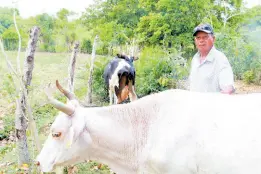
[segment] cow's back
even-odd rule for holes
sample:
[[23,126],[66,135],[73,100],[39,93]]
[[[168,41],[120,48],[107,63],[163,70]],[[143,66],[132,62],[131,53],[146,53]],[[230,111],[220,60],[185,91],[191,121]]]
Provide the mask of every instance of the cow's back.
[[119,59],[114,58],[114,59],[109,62],[109,63],[105,68],[103,76],[105,81],[106,85],[109,85],[109,80],[110,80],[112,75],[113,75],[115,71],[118,66],[119,62]]
[[114,59],[110,61],[108,65],[105,67],[104,74],[103,76],[106,84],[108,87],[110,79],[111,80],[116,82],[114,83],[116,84],[121,76],[125,74],[124,73],[128,76],[132,76],[130,77],[134,79],[135,77],[135,69],[132,63],[125,60],[124,59],[114,58]]

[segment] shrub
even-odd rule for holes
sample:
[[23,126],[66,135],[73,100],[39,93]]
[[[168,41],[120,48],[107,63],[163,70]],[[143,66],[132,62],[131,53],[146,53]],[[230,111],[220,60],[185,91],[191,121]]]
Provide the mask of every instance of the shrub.
[[255,79],[255,73],[251,70],[246,71],[243,75],[243,81],[248,84],[253,83]]
[[139,96],[143,96],[155,92],[161,91],[172,88],[176,88],[176,82],[181,79],[186,75],[187,70],[185,66],[186,62],[184,59],[182,64],[181,58],[175,50],[165,50],[160,47],[146,47],[142,52],[139,60],[137,60],[135,64],[136,70],[136,91]]
[[248,37],[242,36],[234,36],[233,38],[231,34],[227,32],[223,32],[222,34],[217,35],[215,44],[217,48],[224,52],[225,54],[228,58],[232,67],[235,78],[239,80],[243,79],[244,77],[245,72],[249,75],[250,71],[254,69],[255,72],[257,68],[261,68],[260,67],[261,52],[259,50],[260,44],[252,41],[248,40],[249,36],[245,35]]
[[3,121],[4,129],[2,130],[0,130],[0,141],[6,138],[8,138],[11,131],[14,131],[15,127],[14,129],[15,126],[14,123],[15,125],[14,120],[14,116],[12,115],[6,115],[3,117]]
[[[111,59],[109,58],[101,57],[97,57],[96,61],[95,61],[94,65],[93,80],[93,96],[96,98],[93,100],[103,102],[107,102],[109,101],[107,89],[106,91],[105,86],[105,82],[103,78],[104,69]],[[87,65],[87,69],[89,69],[89,65]]]
[[81,51],[82,53],[86,53],[90,54],[92,51],[92,45],[90,40],[88,39],[84,39],[82,42]]
[[12,77],[10,73],[6,73],[5,75],[4,73],[2,84],[2,91],[1,91],[3,95],[7,95],[14,96],[15,87],[13,83]]

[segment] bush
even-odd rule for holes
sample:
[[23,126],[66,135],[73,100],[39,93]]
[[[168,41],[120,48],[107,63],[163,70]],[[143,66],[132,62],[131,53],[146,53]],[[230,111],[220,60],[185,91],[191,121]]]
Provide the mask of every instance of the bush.
[[255,79],[255,73],[251,70],[246,71],[243,75],[243,81],[248,84],[253,83]]
[[[10,27],[4,31],[1,37],[2,37],[5,50],[7,51],[8,49],[8,51],[13,50],[17,50],[19,45],[19,40],[18,35],[14,27]],[[19,33],[20,31],[21,39],[21,49],[26,48],[27,40],[28,36],[27,35],[24,31],[20,30]],[[24,38],[26,39],[23,39]]]
[[232,37],[231,33],[226,32],[222,32],[224,33],[217,35],[215,44],[217,48],[224,52],[225,54],[228,58],[232,67],[235,78],[239,80],[243,80],[245,72],[247,77],[249,74],[251,70],[257,71],[256,70],[257,68],[261,68],[260,67],[261,52],[259,50],[260,44],[252,41],[248,40],[249,36],[240,36],[240,35]]
[[15,87],[13,83],[12,77],[10,73],[6,73],[5,75],[4,73],[2,84],[2,89],[1,93],[6,96],[8,95],[10,96],[14,96]]
[[[106,87],[105,82],[103,76],[104,70],[106,66],[109,62],[112,59],[103,57],[97,57],[97,58],[94,64],[95,69],[94,67],[93,78],[93,95],[95,96],[95,100],[101,102],[107,102],[109,101],[108,92],[105,88]],[[89,69],[89,65],[87,65],[87,69]]]
[[55,52],[55,45],[54,41],[52,41],[48,43],[40,43],[39,47],[39,51],[51,52]]
[[[143,96],[152,93],[172,88],[176,88],[176,84],[178,80],[182,79],[188,72],[186,66],[185,68],[186,61],[184,60],[181,61],[182,58],[178,56],[178,53],[174,50],[165,50],[160,47],[148,47],[143,50],[141,54],[140,59],[135,62],[136,72],[136,91],[139,96]],[[182,63],[180,62],[185,61]]]
[[92,51],[92,45],[90,40],[86,39],[85,38],[82,42],[81,51],[82,53],[86,53],[90,54]]
[[109,49],[109,46],[102,43],[97,47],[96,52],[96,54],[101,55],[108,55],[109,51],[108,47]]
[[3,117],[3,121],[4,129],[2,130],[0,130],[0,141],[4,139],[9,137],[10,132],[15,130],[15,126],[14,117],[13,115],[6,115]]

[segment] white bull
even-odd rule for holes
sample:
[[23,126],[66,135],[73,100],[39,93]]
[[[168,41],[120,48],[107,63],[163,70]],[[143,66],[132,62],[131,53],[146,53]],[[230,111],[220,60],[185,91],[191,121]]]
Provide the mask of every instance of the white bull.
[[58,83],[58,86],[71,101],[67,104],[61,103],[54,99],[49,94],[49,98],[54,106],[63,112],[57,116],[51,128],[51,132],[41,152],[37,157],[38,163],[42,171],[47,172],[52,171],[56,166],[60,166],[78,163],[91,159],[107,164],[112,170],[118,174],[261,174],[261,94],[231,95],[212,93],[200,93],[178,90],[169,90],[159,93],[150,95],[128,104],[108,106],[109,107],[85,108],[81,107],[66,90],[62,90]]

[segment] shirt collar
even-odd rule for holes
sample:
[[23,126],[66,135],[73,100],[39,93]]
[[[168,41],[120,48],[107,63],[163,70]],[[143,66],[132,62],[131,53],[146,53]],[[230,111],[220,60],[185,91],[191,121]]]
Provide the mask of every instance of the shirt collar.
[[[214,46],[213,46],[206,57],[206,60],[205,61],[213,62],[214,58],[214,53],[216,49]],[[200,58],[200,54],[201,53],[197,52],[197,57],[199,61]]]

